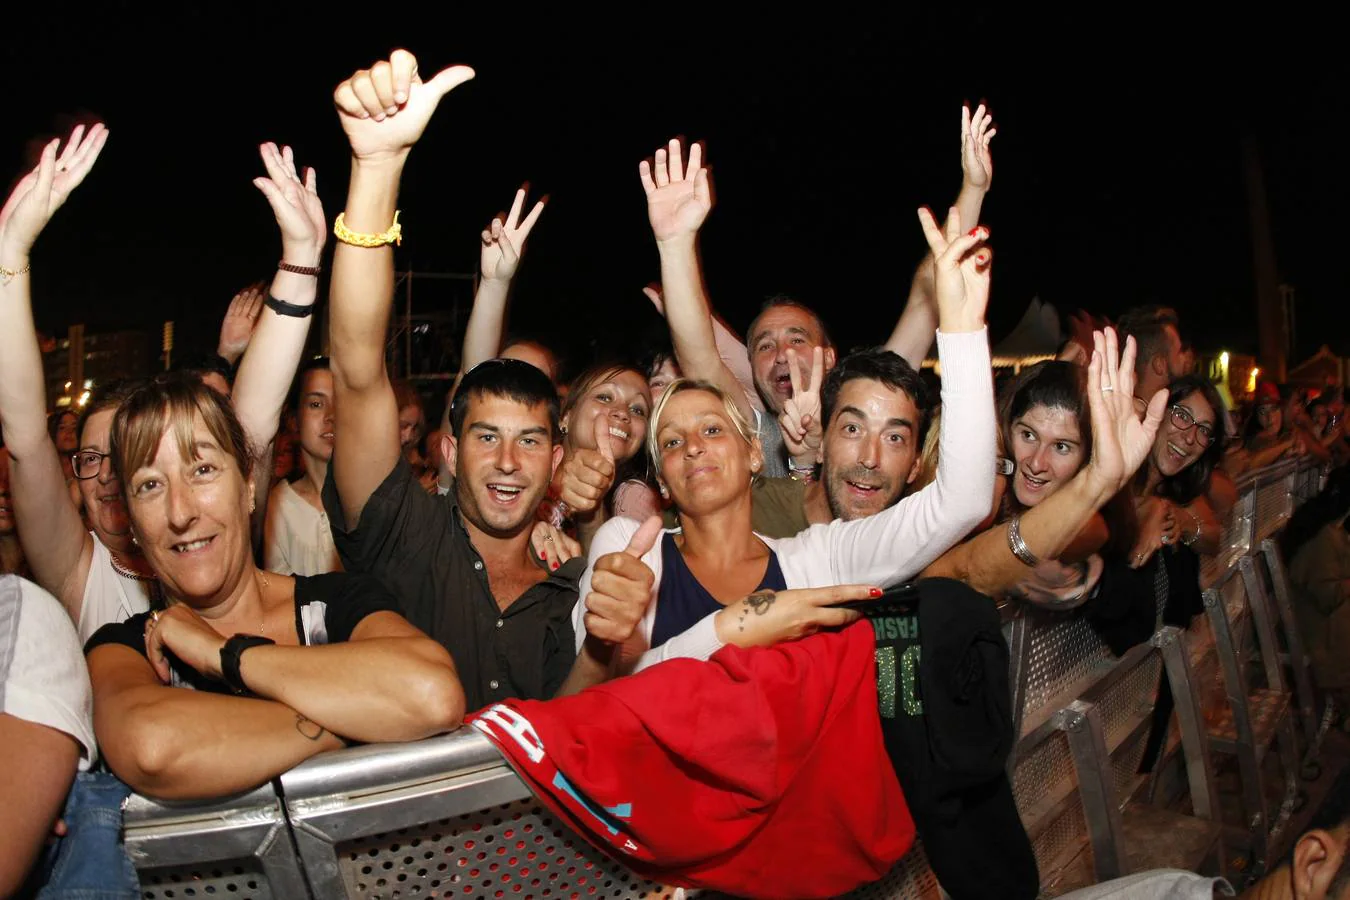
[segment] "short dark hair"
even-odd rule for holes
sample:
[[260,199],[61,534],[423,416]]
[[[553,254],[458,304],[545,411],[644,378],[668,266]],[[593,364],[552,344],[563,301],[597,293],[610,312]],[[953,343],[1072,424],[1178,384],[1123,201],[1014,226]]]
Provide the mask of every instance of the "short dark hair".
[[[1221,460],[1225,443],[1224,415],[1225,405],[1216,388],[1206,378],[1196,375],[1187,375],[1173,381],[1169,386],[1168,406],[1164,416],[1170,415],[1170,408],[1198,392],[1210,405],[1215,413],[1214,441],[1203,450],[1193,463],[1175,475],[1162,479],[1157,490],[1157,494],[1179,504],[1188,504],[1207,490],[1212,472]],[[1146,480],[1148,467],[1146,462],[1136,477]]]
[[754,352],[751,343],[754,339],[755,329],[760,319],[767,313],[775,309],[787,307],[798,309],[809,315],[814,321],[821,334],[822,345],[833,348],[834,344],[822,319],[812,308],[797,299],[784,295],[775,295],[765,300],[746,332],[747,347],[750,353]]
[[1011,456],[1013,447],[1012,424],[1031,409],[1039,405],[1074,413],[1079,428],[1084,466],[1091,457],[1092,439],[1090,415],[1086,395],[1086,374],[1083,367],[1067,362],[1051,360],[1035,364],[1026,368],[1003,387],[998,401],[999,425],[1006,452]]
[[908,395],[918,409],[920,421],[915,423],[917,439],[921,441],[930,404],[927,388],[920,375],[903,357],[883,347],[873,347],[854,350],[840,360],[826,377],[821,394],[823,422],[827,427],[833,418],[839,395],[844,385],[850,381],[860,379],[874,380]]
[[320,370],[331,371],[331,362],[329,357],[323,356],[316,356],[302,363],[297,372],[292,387],[291,395],[288,407],[298,413],[304,398],[303,394],[305,379],[310,372]]
[[546,404],[551,429],[550,438],[556,442],[559,424],[559,400],[556,388],[543,372],[530,364],[518,360],[495,358],[476,365],[464,375],[451,403],[450,416],[452,432],[458,440],[462,435],[462,429],[468,414],[469,400],[474,397],[489,396],[503,398],[529,406]]
[[1136,343],[1136,372],[1140,371],[1150,360],[1159,355],[1166,356],[1169,350],[1169,343],[1166,330],[1169,326],[1180,332],[1179,319],[1173,308],[1154,304],[1130,308],[1119,319],[1117,326],[1122,348],[1126,338],[1132,336]]

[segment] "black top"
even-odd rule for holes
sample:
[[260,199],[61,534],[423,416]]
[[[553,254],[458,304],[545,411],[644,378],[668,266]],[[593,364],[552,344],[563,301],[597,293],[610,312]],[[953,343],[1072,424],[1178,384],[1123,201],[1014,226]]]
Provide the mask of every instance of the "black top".
[[[708,615],[724,608],[704,587],[688,567],[675,541],[675,535],[667,531],[662,538],[662,574],[658,592],[658,604],[650,644],[653,649],[689,629]],[[766,569],[755,591],[780,591],[788,589],[776,554],[771,548]]]
[[527,590],[502,612],[493,596],[486,568],[461,520],[454,491],[443,497],[429,496],[415,479],[409,464],[401,457],[384,481],[371,493],[355,529],[347,530],[331,467],[323,489],[323,501],[345,571],[367,572],[378,576],[394,593],[406,618],[447,649],[455,660],[470,711],[506,698],[549,699],[557,692],[576,657],[571,617],[586,559],[578,557]]
[[[296,629],[301,645],[309,646],[345,642],[363,619],[378,611],[398,611],[397,601],[382,583],[370,576],[336,572],[310,577],[296,576],[294,597]],[[121,622],[104,625],[85,644],[85,654],[104,644],[125,645],[146,657],[145,628],[151,614],[146,611]],[[218,693],[232,693],[224,683],[208,679],[170,654],[171,685]]]

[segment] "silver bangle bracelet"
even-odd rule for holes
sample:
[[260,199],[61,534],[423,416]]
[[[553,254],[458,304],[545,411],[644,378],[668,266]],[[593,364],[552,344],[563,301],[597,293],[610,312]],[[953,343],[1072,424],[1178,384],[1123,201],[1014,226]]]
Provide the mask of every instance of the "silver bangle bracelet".
[[1024,564],[1033,568],[1039,565],[1040,561],[1031,551],[1021,536],[1020,529],[1020,514],[1013,516],[1009,523],[1008,530],[1008,543],[1010,551]]

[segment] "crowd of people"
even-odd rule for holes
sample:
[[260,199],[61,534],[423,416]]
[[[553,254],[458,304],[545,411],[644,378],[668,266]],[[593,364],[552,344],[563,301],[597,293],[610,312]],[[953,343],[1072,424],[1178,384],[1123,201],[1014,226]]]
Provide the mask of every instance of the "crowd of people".
[[[910,655],[889,645],[906,627],[868,610],[910,582],[951,587],[919,594],[931,608],[954,596],[977,612],[1004,600],[1085,615],[1117,654],[1198,612],[1200,556],[1217,550],[1241,472],[1292,456],[1345,466],[1344,397],[1260,386],[1249,409],[1230,408],[1195,364],[1174,311],[1151,305],[1075,334],[1058,358],[997,379],[985,324],[993,257],[979,213],[992,181],[993,120],[984,106],[962,112],[960,192],[944,216],[917,215],[928,246],[887,343],[846,352],[833,344],[820,313],[800,298],[770,298],[740,338],[714,311],[700,272],[699,232],[714,206],[702,144],[671,141],[637,166],[661,277],[647,293],[669,326],[669,344],[589,363],[564,385],[560,349],[509,334],[506,299],[545,207],[524,192],[481,233],[481,274],[464,340],[461,372],[430,430],[424,397],[391,377],[386,360],[402,168],[438,105],[474,72],[455,66],[424,80],[411,54],[401,51],[340,83],[333,96],[352,159],[344,210],[331,218],[289,148],[263,143],[257,188],[274,213],[282,247],[277,273],[230,303],[216,356],[149,379],[102,385],[81,409],[49,412],[33,315],[29,251],[65,200],[92,171],[110,132],[97,124],[50,142],[0,210],[0,731],[0,896],[34,887],[52,868],[35,864],[63,814],[110,782],[156,798],[211,799],[257,787],[316,754],[356,743],[417,740],[472,722],[499,743],[538,701],[556,719],[620,691],[636,717],[658,717],[674,691],[695,705],[739,695],[706,673],[737,667],[766,682],[788,677],[764,661],[794,654],[807,673],[850,635],[875,650],[870,754],[907,803],[944,886],[957,898],[969,876],[933,818],[894,735],[905,717],[925,716]],[[1290,549],[1294,577],[1316,595],[1308,627],[1344,633],[1346,503],[1343,485]],[[1007,897],[1036,895],[1036,869],[1025,834],[1015,824],[1008,845]],[[304,359],[324,262],[329,259],[328,356]],[[883,873],[908,843],[812,885],[822,892],[848,890],[861,872]],[[1337,644],[1315,645],[1319,679],[1336,689]],[[1342,858],[1345,810],[1312,835]],[[898,636],[940,646],[952,623]],[[941,384],[920,370],[935,344]],[[1290,879],[1317,867],[1296,853]],[[1304,562],[1304,548],[1334,561]]]

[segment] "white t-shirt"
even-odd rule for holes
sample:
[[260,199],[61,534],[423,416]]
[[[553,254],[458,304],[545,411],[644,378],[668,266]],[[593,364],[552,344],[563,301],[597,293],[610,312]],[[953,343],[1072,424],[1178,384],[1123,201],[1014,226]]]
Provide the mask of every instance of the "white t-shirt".
[[282,574],[310,576],[343,570],[333,539],[327,514],[307,502],[297,493],[289,482],[283,480],[273,488],[269,497],[264,540],[264,564],[266,569]]
[[114,565],[110,551],[92,531],[94,546],[78,624],[79,641],[86,642],[103,625],[124,621],[132,616],[150,609],[152,593],[157,582],[152,578],[142,578],[121,574]]
[[1158,869],[1124,877],[1062,895],[1060,900],[1212,900],[1216,898],[1235,897],[1236,893],[1228,882],[1221,878],[1206,877],[1182,870]]
[[81,645],[67,612],[54,597],[35,584],[13,575],[0,576],[0,712],[68,734],[82,746],[79,770],[87,770],[97,757],[92,720],[92,698],[90,682]]

